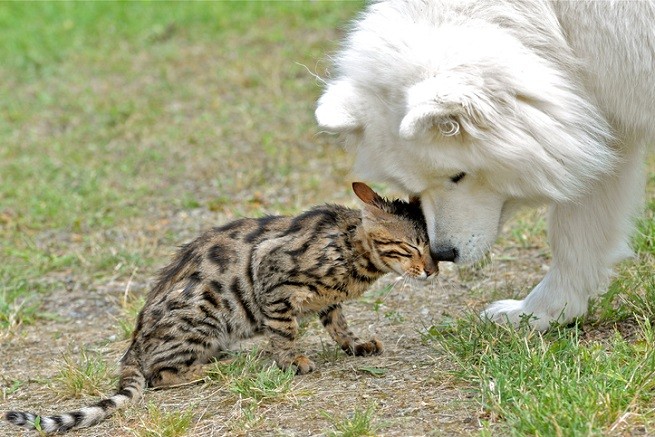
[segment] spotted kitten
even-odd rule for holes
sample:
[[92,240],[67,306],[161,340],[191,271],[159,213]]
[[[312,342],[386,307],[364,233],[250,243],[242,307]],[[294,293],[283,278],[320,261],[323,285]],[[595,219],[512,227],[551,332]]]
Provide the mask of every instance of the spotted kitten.
[[[116,394],[93,405],[70,413],[40,417],[40,428],[46,432],[61,432],[97,424],[128,402],[141,396],[146,386],[165,387],[193,380],[202,375],[202,366],[228,348],[233,342],[262,334],[269,338],[269,349],[281,369],[293,366],[300,375],[312,371],[315,366],[311,359],[295,351],[295,341],[299,334],[298,317],[316,312],[330,336],[347,354],[362,356],[382,353],[382,345],[377,339],[361,340],[350,331],[342,312],[341,302],[358,297],[377,279],[387,272],[393,272],[409,277],[425,279],[437,273],[437,267],[430,257],[425,222],[418,202],[390,201],[382,198],[365,184],[356,182],[352,185],[355,193],[364,203],[362,211],[331,205],[316,207],[296,217],[269,216],[257,219],[242,219],[208,231],[180,249],[170,264],[161,270],[158,279],[137,319],[131,345],[121,360],[120,382]],[[11,411],[5,414],[6,421],[34,430],[35,414]]]

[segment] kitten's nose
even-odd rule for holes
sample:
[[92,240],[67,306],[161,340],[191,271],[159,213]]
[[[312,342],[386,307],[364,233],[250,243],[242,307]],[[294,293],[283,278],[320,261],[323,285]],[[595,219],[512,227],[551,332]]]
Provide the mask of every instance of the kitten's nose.
[[433,259],[429,256],[428,255],[424,261],[424,271],[427,277],[431,277],[433,275],[439,272],[438,265],[438,264],[433,261]]
[[449,246],[439,246],[433,250],[431,248],[431,255],[434,261],[442,261],[455,262],[458,256],[458,251],[455,247]]

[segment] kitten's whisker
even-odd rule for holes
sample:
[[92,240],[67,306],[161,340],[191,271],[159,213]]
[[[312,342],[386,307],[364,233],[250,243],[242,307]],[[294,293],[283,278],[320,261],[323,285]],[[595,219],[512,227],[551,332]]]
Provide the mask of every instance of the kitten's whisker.
[[397,286],[400,282],[404,280],[403,275],[400,275],[395,278],[386,292],[380,295],[379,300],[383,304],[387,298],[390,294]]
[[403,288],[404,288],[408,287],[413,278],[407,274],[404,275]]

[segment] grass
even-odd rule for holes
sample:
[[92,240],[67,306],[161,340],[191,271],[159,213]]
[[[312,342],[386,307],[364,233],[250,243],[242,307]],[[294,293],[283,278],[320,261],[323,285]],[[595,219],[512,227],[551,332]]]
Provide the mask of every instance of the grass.
[[59,373],[55,375],[50,384],[53,391],[59,397],[63,399],[75,398],[79,398],[83,396],[101,396],[105,395],[114,388],[116,380],[111,374],[111,370],[104,359],[98,355],[87,351],[83,351],[79,354],[69,353],[64,356]]
[[188,435],[192,425],[194,416],[193,411],[189,408],[182,411],[175,411],[171,412],[162,410],[161,408],[149,402],[147,409],[147,414],[141,418],[140,425],[133,430],[132,434],[136,437],[179,437]]
[[[260,189],[269,181],[279,179],[288,184],[302,183],[310,198],[325,188],[310,165],[302,179],[292,170],[308,163],[302,156],[316,143],[311,108],[320,89],[307,69],[314,71],[330,40],[312,37],[312,33],[337,27],[362,4],[358,3],[332,4],[325,3],[259,2],[171,3],[162,8],[148,3],[5,3],[0,5],[0,55],[2,59],[0,93],[0,258],[0,326],[3,330],[36,320],[32,305],[38,305],[41,294],[62,286],[62,274],[99,280],[126,278],[137,268],[144,272],[163,257],[154,242],[180,245],[179,237],[167,226],[171,212],[205,209],[227,217],[262,214],[262,208],[272,212],[295,212],[307,201],[274,198]],[[283,115],[288,113],[304,114],[291,124]],[[240,162],[252,162],[251,172],[241,172]],[[330,152],[317,150],[318,157]]]
[[121,300],[121,313],[117,320],[119,330],[119,334],[122,339],[127,339],[131,338],[138,315],[145,303],[145,294],[130,294],[130,287],[131,281],[128,281],[124,294]]
[[649,321],[641,322],[638,337],[627,341],[617,331],[601,342],[584,340],[579,329],[561,329],[545,334],[480,323],[475,320],[463,320],[451,327],[432,327],[427,335],[436,341],[458,360],[461,367],[457,374],[479,388],[487,421],[501,421],[511,435],[606,435],[616,430],[623,418],[629,417],[632,425],[652,418],[650,402],[655,391],[653,372],[655,368],[655,352],[653,348],[653,332]]
[[[633,241],[636,259],[619,267],[619,274],[605,295],[593,302],[589,314],[572,327],[560,327],[544,334],[532,331],[526,326],[519,330],[482,322],[476,317],[463,318],[430,327],[423,334],[424,338],[434,343],[435,347],[451,355],[458,364],[457,377],[477,387],[481,395],[484,414],[482,420],[511,435],[619,435],[636,429],[650,433],[655,429],[655,415],[652,408],[652,399],[655,394],[655,338],[652,324],[655,319],[655,280],[652,274],[655,264],[653,216],[655,203],[650,201],[644,218],[639,221],[637,233]],[[652,179],[649,193],[655,189]]]
[[230,391],[243,399],[251,400],[257,403],[274,400],[282,400],[290,391],[295,373],[294,369],[282,370],[273,363],[259,357],[259,353],[256,349],[248,353],[235,355],[226,361],[217,361],[208,369],[207,374],[210,379],[226,385]]
[[[36,317],[40,302],[34,300],[28,293],[20,293],[21,287],[16,286],[13,293],[10,294],[6,288],[0,295],[0,328],[4,334],[14,330],[23,323],[31,323]],[[20,299],[11,296],[20,296]]]
[[375,405],[369,405],[366,409],[362,410],[357,408],[349,415],[345,417],[341,415],[337,416],[323,411],[324,416],[332,423],[332,429],[326,431],[326,435],[333,437],[350,437],[371,436],[376,435],[376,431],[380,428],[374,422]]
[[[0,2],[0,145],[0,348],[7,355],[2,381],[3,403],[46,404],[55,395],[63,398],[106,394],[113,389],[114,362],[120,357],[149,283],[176,246],[187,241],[201,229],[244,215],[292,213],[321,202],[352,203],[349,187],[351,158],[332,140],[318,135],[312,111],[322,88],[313,75],[328,76],[326,56],[335,48],[345,24],[362,6],[362,2],[218,2],[150,4],[146,2],[22,3]],[[350,326],[364,337],[368,326],[383,338],[387,351],[381,357],[349,358],[327,338],[316,320],[302,326],[321,367],[314,375],[296,377],[249,352],[210,367],[207,384],[145,394],[159,400],[122,418],[135,435],[314,434],[351,435],[469,434],[520,435],[614,435],[655,432],[652,397],[655,243],[655,179],[651,176],[647,210],[633,242],[638,257],[618,267],[619,277],[579,324],[544,334],[483,324],[461,313],[477,313],[485,301],[524,294],[549,258],[542,211],[524,211],[508,228],[495,253],[475,266],[459,269],[429,290],[397,284],[380,285],[348,308]],[[73,299],[93,304],[100,296],[115,304],[110,308],[100,307],[92,324],[80,324],[65,311]],[[43,353],[43,333],[55,324],[62,334],[48,339],[53,354],[69,348],[74,339],[83,350],[107,347],[107,354],[67,352],[61,361]],[[117,435],[112,420],[79,435]],[[435,319],[420,339],[414,330],[424,322],[419,311],[425,307]],[[368,408],[348,409],[355,390],[371,401]],[[426,417],[407,421],[403,408]],[[118,330],[115,341],[103,327],[110,324]]]
[[228,359],[214,362],[207,370],[206,374],[209,381],[226,389],[228,393],[222,390],[225,401],[235,406],[238,411],[226,422],[232,434],[247,434],[255,432],[260,428],[266,428],[266,418],[264,409],[267,405],[276,404],[281,404],[302,393],[293,390],[293,384],[295,373],[294,369],[282,370],[269,360],[263,358],[257,348],[247,353],[236,353]]

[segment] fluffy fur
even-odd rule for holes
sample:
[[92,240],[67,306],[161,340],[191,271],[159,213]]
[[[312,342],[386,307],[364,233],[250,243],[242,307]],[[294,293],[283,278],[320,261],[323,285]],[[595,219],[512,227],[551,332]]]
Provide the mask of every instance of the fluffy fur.
[[378,339],[362,340],[351,331],[342,310],[342,303],[360,296],[383,274],[393,271],[407,278],[428,279],[438,272],[431,258],[428,237],[420,205],[416,199],[411,202],[384,199],[363,183],[355,182],[352,189],[364,204],[361,212],[338,205],[318,206],[295,217],[267,216],[256,219],[243,218],[209,230],[180,248],[171,262],[162,270],[137,319],[130,346],[122,358],[120,376],[116,393],[89,406],[67,413],[43,416],[23,411],[7,411],[4,416],[9,423],[44,433],[64,433],[74,429],[95,425],[143,395],[145,387],[169,387],[200,379],[204,376],[205,365],[228,350],[233,343],[261,335],[269,337],[268,351],[282,369],[295,368],[297,373],[308,373],[315,369],[313,361],[298,352],[299,319],[317,313],[329,336],[348,354],[358,357],[382,353],[383,347]]
[[549,203],[549,233],[553,259],[549,272],[524,300],[503,300],[491,304],[483,314],[493,321],[517,324],[524,314],[531,315],[533,325],[546,330],[552,322],[565,323],[586,312],[589,298],[605,291],[614,263],[630,255],[629,237],[643,191],[643,152],[655,136],[655,1],[624,2],[616,1],[579,2],[500,0],[392,0],[373,4],[355,21],[336,60],[336,70],[319,101],[316,114],[319,125],[326,131],[343,134],[346,145],[355,155],[355,170],[363,178],[390,182],[411,195],[420,196],[428,225],[432,251],[436,259],[463,263],[477,260],[491,247],[504,221],[521,205]]

